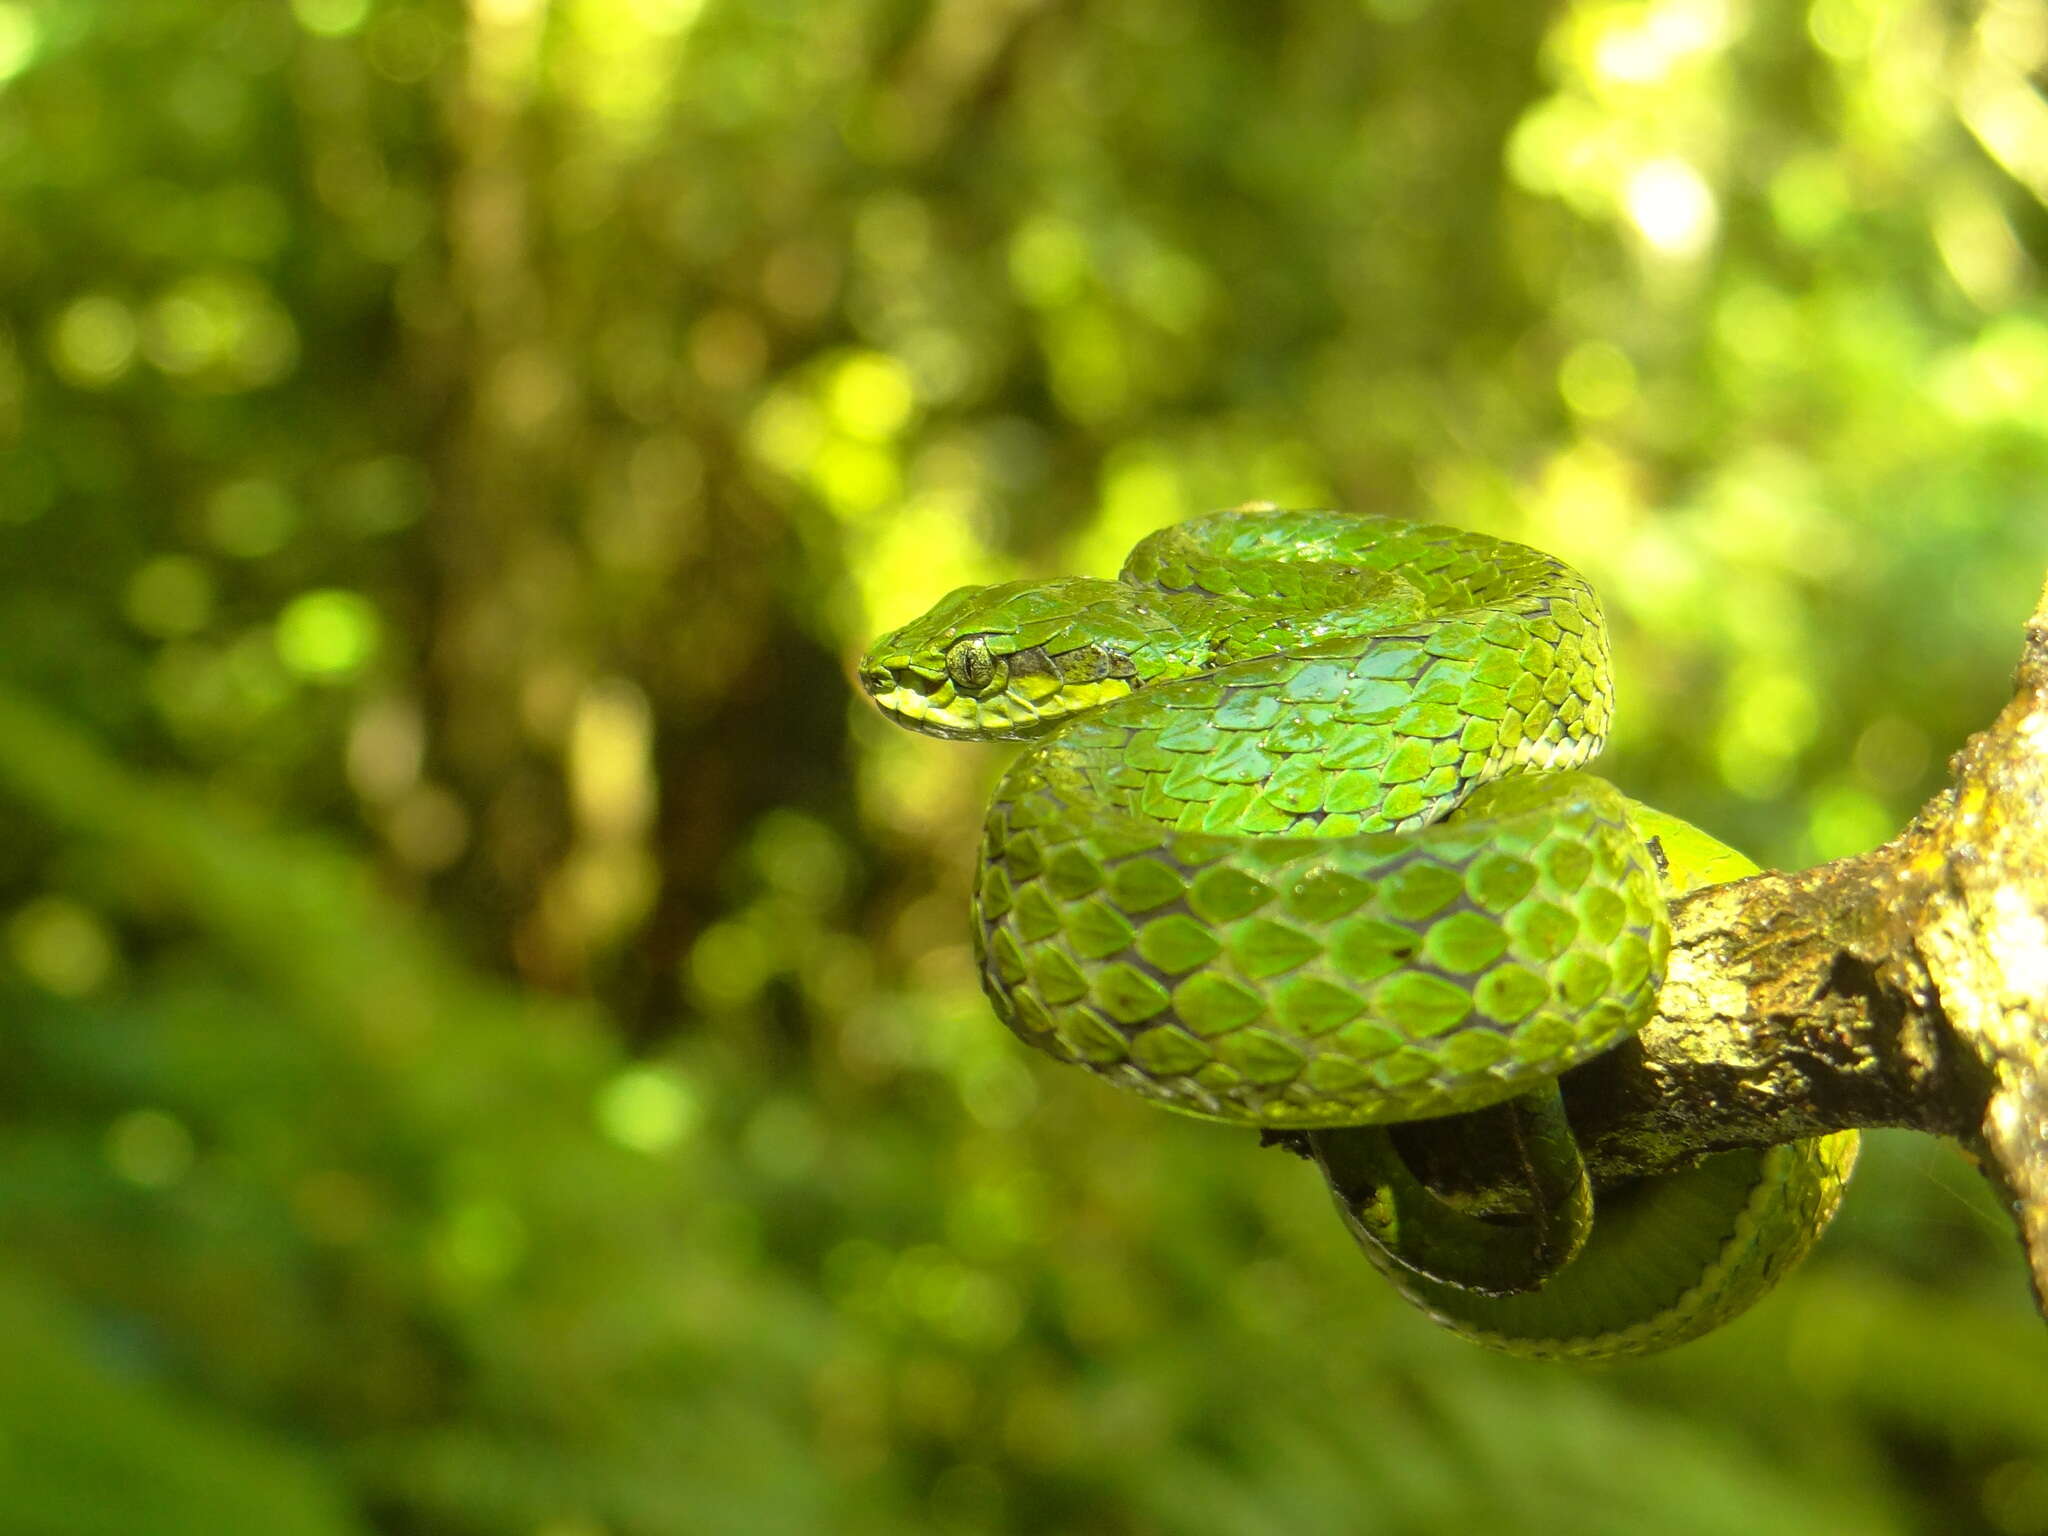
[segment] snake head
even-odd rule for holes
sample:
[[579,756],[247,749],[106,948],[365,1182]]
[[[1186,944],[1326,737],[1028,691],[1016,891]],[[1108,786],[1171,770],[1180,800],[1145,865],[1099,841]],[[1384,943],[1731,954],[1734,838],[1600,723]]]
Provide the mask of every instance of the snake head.
[[1125,695],[1153,676],[1183,674],[1172,658],[1178,632],[1170,619],[1124,583],[1084,578],[960,588],[941,599],[927,614],[876,641],[859,664],[861,686],[887,716],[910,729],[954,740],[1023,740],[1044,734],[1078,714]]

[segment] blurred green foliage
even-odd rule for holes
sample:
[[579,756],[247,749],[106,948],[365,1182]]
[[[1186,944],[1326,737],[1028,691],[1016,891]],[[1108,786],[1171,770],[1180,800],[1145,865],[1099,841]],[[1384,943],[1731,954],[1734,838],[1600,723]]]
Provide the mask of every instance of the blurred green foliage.
[[1475,15],[1447,0],[1061,4],[1048,0],[5,0],[0,5],[0,709],[0,1337],[0,1525],[29,1534],[243,1530],[611,1536],[731,1531],[1392,1532],[2048,1532],[2048,1348],[2000,1217],[1952,1152],[1880,1136],[1839,1227],[1805,1271],[1738,1327],[1674,1355],[1598,1374],[1493,1360],[1409,1315],[1357,1258],[1306,1168],[1031,1061],[987,1016],[964,947],[965,873],[993,756],[893,734],[854,702],[846,664],[865,638],[965,580],[1108,568],[1151,526],[1249,498],[1398,509],[1531,540],[1587,569],[1617,625],[1623,723],[1606,765],[1630,789],[1787,865],[1863,849],[1890,835],[1999,701],[2048,538],[2048,312],[2037,269],[2048,244],[2048,22],[2036,4],[1584,0]]

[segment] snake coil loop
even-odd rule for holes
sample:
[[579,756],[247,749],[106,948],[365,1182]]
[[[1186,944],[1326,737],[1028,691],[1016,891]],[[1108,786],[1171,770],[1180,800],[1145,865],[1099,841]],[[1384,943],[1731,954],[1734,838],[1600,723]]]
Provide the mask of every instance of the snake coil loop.
[[[1670,944],[1666,894],[1754,870],[1739,854],[1578,769],[1600,751],[1612,716],[1606,632],[1596,597],[1577,572],[1537,550],[1459,530],[1368,515],[1259,507],[1209,514],[1141,540],[1115,582],[1084,578],[961,589],[874,645],[859,667],[863,689],[897,722],[939,737],[1031,742],[998,783],[986,822],[973,909],[977,962],[998,1016],[1027,1043],[1182,1112],[1235,1123],[1308,1130],[1345,1219],[1373,1261],[1430,1316],[1480,1342],[1532,1356],[1588,1358],[1667,1347],[1729,1319],[1761,1295],[1826,1225],[1854,1157],[1854,1135],[1710,1158],[1695,1168],[1614,1191],[1588,1188],[1555,1079],[1634,1033],[1652,1014]],[[1517,1227],[1451,1211],[1412,1178],[1382,1126],[1483,1110],[1527,1142],[1536,1215]]]

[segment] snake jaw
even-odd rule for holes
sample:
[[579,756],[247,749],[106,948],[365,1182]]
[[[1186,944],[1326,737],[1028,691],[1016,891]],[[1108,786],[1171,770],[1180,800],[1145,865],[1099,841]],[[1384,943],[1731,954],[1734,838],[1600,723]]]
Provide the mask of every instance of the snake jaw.
[[879,709],[898,724],[920,733],[950,740],[1026,740],[1043,734],[1066,719],[1065,711],[1049,715],[1013,686],[989,697],[978,698],[961,692],[949,676],[932,677],[907,662],[891,665],[868,659],[859,670],[862,686]]
[[1036,647],[995,657],[1001,683],[980,694],[961,689],[949,666],[930,667],[923,656],[877,646],[858,665],[860,687],[886,716],[908,729],[947,740],[1035,740],[1079,715],[1131,692],[1140,685],[1128,663],[1118,657],[1090,655],[1084,663],[1064,655],[1055,657]]
[[1019,581],[987,587],[963,587],[944,596],[928,614],[879,638],[861,661],[858,674],[862,688],[892,721],[925,734],[956,740],[1030,740],[1150,682],[1181,677],[1204,668],[1205,642],[1184,632],[1183,611],[1213,607],[1213,602],[1142,593],[1125,582],[1092,578],[1061,578],[1048,582]]

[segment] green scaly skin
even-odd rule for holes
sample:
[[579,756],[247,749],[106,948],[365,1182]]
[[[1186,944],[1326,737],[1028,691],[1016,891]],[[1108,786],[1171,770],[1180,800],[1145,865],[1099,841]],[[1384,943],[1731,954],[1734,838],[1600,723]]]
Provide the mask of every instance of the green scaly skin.
[[[1370,1256],[1428,1313],[1480,1342],[1530,1355],[1587,1358],[1657,1349],[1703,1332],[1749,1305],[1811,1242],[1837,1203],[1854,1138],[1714,1157],[1692,1170],[1598,1195],[1597,1221],[1554,1080],[1633,1033],[1651,1016],[1670,946],[1666,893],[1750,871],[1740,855],[1577,769],[1600,750],[1612,712],[1604,621],[1584,579],[1536,550],[1458,530],[1357,514],[1249,508],[1201,517],[1142,540],[1116,581],[1077,578],[959,590],[873,646],[860,667],[865,690],[898,723],[945,738],[1033,741],[1000,781],[987,819],[973,907],[977,960],[998,1015],[1026,1042],[1182,1112],[1232,1123],[1313,1130],[1340,1209]],[[1488,1110],[1526,1147],[1537,1216],[1519,1225],[1455,1213],[1408,1177],[1385,1131],[1332,1130]]]

